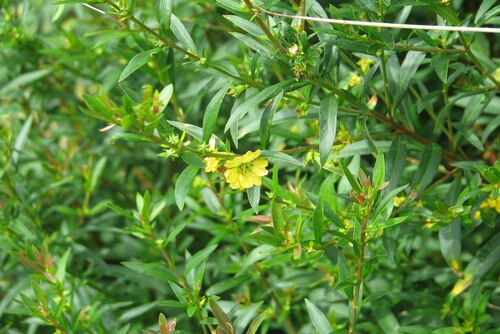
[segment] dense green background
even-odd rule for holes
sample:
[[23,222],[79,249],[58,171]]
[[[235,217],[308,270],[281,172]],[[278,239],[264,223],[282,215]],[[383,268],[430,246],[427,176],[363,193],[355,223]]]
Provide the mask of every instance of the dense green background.
[[[68,4],[62,11],[45,1],[2,1],[0,8],[0,232],[0,333],[54,333],[54,327],[69,333],[115,333],[130,323],[129,334],[148,328],[156,330],[159,312],[177,320],[177,329],[190,333],[202,333],[199,319],[216,326],[204,296],[218,295],[224,310],[230,314],[239,334],[262,311],[270,309],[262,328],[269,333],[291,332],[282,320],[287,317],[299,333],[314,333],[319,326],[303,299],[307,298],[325,314],[334,330],[347,328],[349,308],[348,294],[357,257],[350,244],[338,236],[352,233],[330,222],[321,246],[314,243],[312,212],[320,195],[339,220],[355,218],[347,197],[350,187],[337,164],[323,169],[312,161],[303,168],[283,163],[273,186],[269,177],[262,190],[260,215],[271,215],[270,202],[279,203],[286,221],[293,225],[304,222],[304,236],[293,245],[272,246],[275,239],[253,237],[261,216],[254,217],[245,193],[230,193],[217,176],[202,174],[195,180],[183,211],[177,209],[174,189],[179,173],[194,160],[187,156],[173,160],[157,157],[169,135],[182,132],[166,123],[166,119],[200,126],[208,103],[229,77],[216,68],[236,74],[252,87],[237,97],[225,97],[215,131],[235,154],[260,148],[258,128],[264,107],[256,106],[238,126],[242,136],[236,149],[235,140],[223,131],[235,101],[242,102],[264,88],[294,77],[293,59],[281,60],[255,52],[231,32],[246,33],[221,15],[230,14],[229,1],[174,1],[173,13],[180,18],[208,66],[166,46],[120,84],[116,83],[131,58],[158,45],[158,39],[133,22],[113,14],[110,6],[95,4],[109,13],[104,16],[80,4]],[[485,71],[499,80],[500,34],[466,34],[472,54],[453,54],[448,58],[436,49],[461,49],[464,40],[456,34],[402,31],[379,34],[374,30],[323,25],[305,24],[310,46],[309,72],[296,80],[309,86],[284,98],[279,107],[281,121],[272,126],[269,148],[273,153],[286,147],[293,158],[304,160],[308,151],[317,151],[319,103],[336,87],[353,99],[348,102],[339,94],[339,120],[357,142],[374,140],[378,148],[386,152],[387,170],[402,158],[401,174],[389,187],[408,184],[415,190],[423,183],[417,198],[396,210],[394,216],[408,216],[407,223],[385,231],[383,238],[374,239],[367,251],[363,306],[357,326],[359,333],[496,333],[500,324],[498,209],[483,206],[480,220],[473,216],[494,188],[498,197],[499,168],[489,167],[497,158],[500,101],[497,84],[486,77]],[[383,20],[393,22],[403,10],[402,4],[415,5],[407,22],[436,24],[436,13],[474,22],[481,1],[455,1],[447,6],[435,1],[383,1],[362,0],[336,2],[337,10],[329,9],[330,1],[319,1],[326,14],[349,19],[377,20],[377,5],[385,9]],[[174,94],[159,124],[157,142],[146,142],[152,135],[136,128],[99,131],[114,121],[102,115],[93,115],[83,96],[106,97],[120,106],[129,98],[138,114],[151,108],[144,84],[160,90],[173,83]],[[163,269],[163,255],[154,239],[166,238],[174,232],[180,232],[166,248],[182,275],[188,255],[219,245],[206,261],[200,296],[193,302],[177,299]],[[378,113],[389,114],[385,98],[401,99],[401,106],[394,109],[396,123],[454,154],[453,159],[441,159],[428,176],[415,177],[425,167],[429,146],[370,114],[367,121],[348,110],[363,105],[374,95],[379,96]],[[378,69],[358,87],[348,87],[350,73],[359,70],[354,63],[365,55],[379,59],[383,50],[396,57],[389,64],[389,79]],[[165,27],[155,1],[138,1],[133,14],[143,23],[185,48],[187,42]],[[151,235],[145,236],[138,226],[137,206],[149,196],[159,210]],[[425,60],[415,68],[409,87],[399,87],[406,68],[399,69],[411,47],[426,49]],[[375,161],[368,148],[362,155],[346,152],[351,168],[358,165],[371,175]],[[456,297],[451,293],[454,285],[470,273],[474,278],[470,287]],[[292,14],[292,1],[265,1],[262,5]],[[272,31],[287,49],[295,40],[278,24]],[[499,9],[489,0],[493,7],[488,24],[500,24]],[[36,309],[43,299],[52,313],[44,317]],[[265,36],[258,39],[272,55],[276,51]],[[296,117],[295,111],[307,105],[309,117]],[[196,279],[192,271],[184,279],[190,287]],[[249,13],[235,11],[231,14],[250,20]],[[447,133],[454,133],[456,142],[450,146]],[[336,44],[323,36],[339,36]],[[148,272],[140,263],[154,263]],[[190,136],[193,148],[200,144]],[[439,80],[448,76],[448,86]],[[172,300],[159,307],[156,302]]]

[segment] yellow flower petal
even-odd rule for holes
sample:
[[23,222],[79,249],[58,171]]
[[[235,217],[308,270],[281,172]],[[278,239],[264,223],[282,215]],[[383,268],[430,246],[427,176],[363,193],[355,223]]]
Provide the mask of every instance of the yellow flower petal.
[[204,159],[206,163],[205,172],[216,172],[218,167],[219,162],[220,160],[214,157],[207,157]]

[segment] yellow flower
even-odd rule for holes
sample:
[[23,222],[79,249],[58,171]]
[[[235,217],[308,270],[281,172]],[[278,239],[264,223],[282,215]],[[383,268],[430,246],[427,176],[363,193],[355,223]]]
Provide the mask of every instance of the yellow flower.
[[400,197],[394,197],[394,205],[395,207],[399,207],[400,205],[406,201],[406,197],[404,196]]
[[204,159],[206,163],[205,172],[216,172],[220,161],[218,158],[212,157],[207,157]]
[[481,218],[481,213],[478,209],[474,214],[473,219],[476,220],[480,220]]
[[364,75],[369,71],[371,63],[372,63],[372,59],[368,58],[361,58],[357,63],[357,64],[360,68],[361,73]]
[[351,73],[351,78],[349,79],[348,84],[349,86],[354,87],[360,85],[362,82],[361,78],[356,74],[355,73]]
[[258,186],[262,184],[262,177],[268,174],[266,168],[269,162],[264,158],[259,158],[262,151],[258,150],[254,152],[249,151],[242,156],[233,159],[226,162],[224,165],[227,169],[224,174],[226,180],[232,189],[236,189],[243,190],[257,185]]

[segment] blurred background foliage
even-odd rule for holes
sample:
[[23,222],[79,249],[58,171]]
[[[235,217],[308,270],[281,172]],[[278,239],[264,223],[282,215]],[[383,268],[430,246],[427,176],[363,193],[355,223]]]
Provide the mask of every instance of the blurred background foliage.
[[[156,156],[164,150],[137,130],[134,136],[120,128],[106,129],[109,124],[83,100],[86,95],[123,106],[128,96],[136,111],[151,108],[154,93],[173,83],[174,93],[157,128],[163,140],[177,131],[165,119],[201,126],[205,109],[216,92],[227,82],[227,72],[245,80],[233,82],[232,91],[247,90],[236,98],[240,103],[265,87],[288,79],[330,81],[364,103],[375,93],[383,92],[388,79],[379,74],[365,78],[354,63],[365,54],[378,57],[375,31],[360,51],[365,30],[313,25],[308,27],[310,58],[299,64],[251,51],[250,31],[237,26],[242,22],[222,17],[231,13],[250,20],[251,14],[237,11],[240,1],[174,1],[173,12],[187,29],[196,48],[194,58],[167,46],[137,22],[129,22],[127,12],[114,15],[112,6],[99,3],[92,4],[108,12],[105,16],[73,0],[60,7],[41,0],[0,0],[0,232],[0,333],[138,333],[146,329],[158,331],[159,312],[177,320],[177,333],[201,333],[217,327],[205,296],[219,296],[222,309],[232,317],[237,333],[242,333],[259,313],[267,314],[260,331],[270,333],[323,333],[324,317],[337,334],[349,323],[349,283],[356,257],[350,242],[334,239],[347,234],[336,226],[322,246],[315,246],[311,228],[297,244],[274,247],[268,239],[253,237],[257,228],[268,222],[275,186],[269,177],[262,192],[260,216],[254,214],[244,193],[230,193],[205,174],[195,179],[183,211],[178,211],[174,189],[178,176],[191,161],[188,156],[172,160]],[[459,53],[434,61],[446,53],[429,52],[423,68],[413,73],[416,81],[403,97],[396,121],[456,155],[443,162],[416,197],[402,195],[397,215],[409,217],[405,223],[389,229],[370,245],[365,273],[363,308],[357,326],[359,333],[496,333],[500,326],[498,201],[499,168],[492,166],[497,159],[500,100],[497,87],[470,58]],[[306,149],[294,157],[310,162],[303,168],[287,164],[278,174],[284,201],[277,206],[287,221],[311,223],[311,212],[328,186],[348,194],[349,184],[336,167],[320,169]],[[271,129],[270,151],[319,143],[318,104],[328,84],[290,93],[280,104],[282,121]],[[405,5],[414,6],[407,22],[435,24],[434,1],[386,1],[318,1],[309,15],[318,15],[318,7],[337,18],[374,20],[377,4],[384,8],[384,22],[400,19]],[[403,152],[404,165],[393,187],[413,182],[420,158],[427,158],[420,142],[396,140],[398,130],[371,119],[366,123],[372,139],[384,147],[388,166]],[[381,35],[403,62],[408,46],[428,41],[426,48],[457,49],[462,41],[457,34],[404,32]],[[259,148],[258,124],[262,109],[240,122],[240,143],[222,131],[231,113],[231,101],[224,99],[215,131],[235,153]],[[476,34],[469,40],[481,65],[499,81],[500,34]],[[157,1],[138,1],[132,15],[167,38],[180,38],[164,27]],[[352,142],[369,141],[358,118],[341,109],[339,119],[347,134],[339,149]],[[461,20],[474,20],[483,1],[452,1],[448,8]],[[135,55],[159,47],[146,64],[118,84],[122,71]],[[328,194],[335,217],[350,219],[346,198]],[[283,23],[272,30],[289,51],[298,40]],[[455,81],[444,88],[433,68],[438,61],[448,64]],[[282,12],[297,12],[298,1],[262,1],[260,5]],[[376,159],[366,153],[353,157],[351,171],[360,166],[371,174]],[[348,37],[329,53],[324,44],[322,33]],[[156,214],[151,231],[137,223],[149,207]],[[488,24],[500,24],[499,8],[494,6]],[[355,70],[366,83],[358,87],[349,83]],[[174,266],[163,272],[164,248]],[[449,132],[460,133],[454,147],[448,147]],[[130,7],[133,1],[115,1],[116,6]],[[181,277],[170,277],[175,266],[181,268]],[[197,270],[182,273],[188,262]],[[474,120],[460,123],[464,113]],[[459,170],[442,179],[453,167]],[[189,38],[178,44],[189,47]],[[199,262],[189,259],[201,253]],[[260,36],[266,46],[272,42]],[[340,52],[340,61],[331,54]]]

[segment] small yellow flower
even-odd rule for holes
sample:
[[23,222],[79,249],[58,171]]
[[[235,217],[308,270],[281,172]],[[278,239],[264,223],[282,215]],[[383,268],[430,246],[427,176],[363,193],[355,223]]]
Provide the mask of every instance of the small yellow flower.
[[369,71],[371,63],[372,63],[372,59],[368,58],[361,58],[357,63],[357,64],[360,68],[361,73],[364,75]]
[[362,82],[361,78],[356,74],[355,73],[351,73],[351,78],[349,79],[348,84],[350,87],[354,87],[360,85]]
[[204,159],[206,163],[205,172],[216,172],[220,161],[220,159],[213,157],[207,157]]
[[476,220],[480,220],[481,218],[481,213],[478,209],[474,214],[473,219]]
[[394,197],[394,205],[395,207],[399,207],[400,205],[406,201],[406,197],[404,196],[400,197]]
[[224,174],[226,180],[232,189],[236,189],[243,190],[257,185],[258,186],[262,184],[262,177],[268,174],[266,168],[268,165],[268,161],[264,158],[259,158],[262,151],[258,150],[254,152],[249,151],[242,156],[233,159],[226,162],[224,165],[227,169]]

